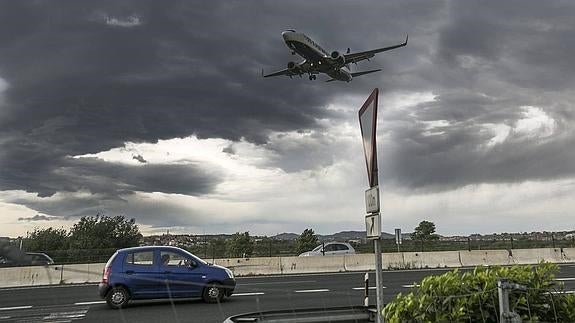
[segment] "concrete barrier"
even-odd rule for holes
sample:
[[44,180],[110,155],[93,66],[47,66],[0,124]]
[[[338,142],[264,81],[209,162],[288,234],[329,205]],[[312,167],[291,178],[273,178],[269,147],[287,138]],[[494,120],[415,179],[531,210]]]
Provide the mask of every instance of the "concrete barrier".
[[516,263],[523,264],[536,264],[542,261],[550,262],[559,263],[563,262],[561,254],[560,249],[546,248],[544,249],[526,249],[512,250],[513,254],[513,257],[516,261]]
[[80,283],[91,283],[98,282],[102,279],[103,271],[106,263],[96,263],[94,264],[81,264],[67,265],[55,266],[57,267],[61,267],[62,276],[61,281],[62,284]]
[[340,256],[321,256],[299,257],[284,257],[280,258],[281,264],[282,274],[294,274],[311,273],[334,272],[341,272],[345,271],[344,258],[346,257],[342,255]]
[[222,266],[229,268],[237,276],[269,275],[277,275],[282,273],[281,268],[280,257],[268,257],[266,258],[237,258],[219,259],[215,259],[214,264]]
[[28,267],[23,267],[5,268],[1,269],[0,278],[0,287],[34,286],[60,284],[61,280],[61,270],[56,266],[32,266]]
[[[404,253],[386,253],[382,254],[382,265],[384,269],[405,269],[406,267],[405,262]],[[373,254],[371,254],[372,259],[375,258]],[[373,265],[372,270],[376,269]]]
[[[508,250],[473,250],[469,251],[460,251],[459,253],[461,261],[462,266],[477,266],[500,265],[512,265],[516,263],[514,257],[510,254]],[[515,251],[513,249],[513,254]]]
[[344,255],[344,271],[373,271],[375,267],[375,258],[374,254],[358,254],[354,255]]
[[563,248],[560,250],[561,254],[561,262],[567,263],[571,262],[575,262],[575,248]]
[[437,252],[408,252],[404,253],[404,268],[408,269],[411,268],[435,268],[456,267],[460,267],[462,266],[460,258],[459,251],[441,251]]
[[[391,269],[427,268],[525,264],[534,264],[544,261],[556,263],[575,263],[575,248],[541,249],[487,250],[429,252],[417,253],[413,252],[399,253],[387,253],[382,255],[383,269]],[[337,272],[372,271],[375,267],[375,258],[373,254],[358,254],[356,255],[334,256],[247,258],[216,259],[214,263],[227,267],[233,271],[236,276],[271,275]],[[95,283],[100,281],[105,263],[85,264],[4,268],[0,269],[0,287],[31,286],[76,283]]]

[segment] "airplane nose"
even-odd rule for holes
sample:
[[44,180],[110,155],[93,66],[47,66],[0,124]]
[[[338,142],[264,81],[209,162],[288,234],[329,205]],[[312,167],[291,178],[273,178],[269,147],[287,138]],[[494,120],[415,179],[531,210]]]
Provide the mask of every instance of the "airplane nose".
[[291,34],[295,33],[295,30],[293,30],[289,29],[291,30],[287,30],[283,32],[282,31],[282,36],[284,39],[285,41]]

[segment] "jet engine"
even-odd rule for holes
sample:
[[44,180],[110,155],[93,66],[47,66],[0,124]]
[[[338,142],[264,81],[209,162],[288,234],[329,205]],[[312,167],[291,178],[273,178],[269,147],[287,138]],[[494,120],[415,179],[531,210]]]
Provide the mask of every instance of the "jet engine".
[[345,65],[345,57],[342,55],[337,51],[333,51],[331,54],[331,58],[337,62],[338,64],[342,66]]
[[289,63],[288,61],[287,67],[290,72],[295,74],[299,74],[301,73],[300,68],[298,64],[292,61],[290,61]]

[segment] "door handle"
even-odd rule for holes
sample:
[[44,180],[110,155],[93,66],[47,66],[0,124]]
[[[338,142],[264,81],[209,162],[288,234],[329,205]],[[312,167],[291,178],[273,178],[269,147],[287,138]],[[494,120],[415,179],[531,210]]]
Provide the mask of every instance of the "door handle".
[[128,270],[127,269],[126,274],[130,275],[134,273],[134,271],[132,270]]
[[164,271],[164,274],[169,274],[172,272],[170,271]]

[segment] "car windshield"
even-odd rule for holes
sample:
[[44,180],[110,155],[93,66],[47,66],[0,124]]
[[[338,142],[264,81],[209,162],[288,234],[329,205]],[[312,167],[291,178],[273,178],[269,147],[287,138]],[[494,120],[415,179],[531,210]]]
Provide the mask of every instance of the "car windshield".
[[[390,322],[498,322],[507,317],[510,321],[575,322],[575,257],[575,1],[511,0],[507,1],[409,0],[394,1],[128,0],[13,0],[0,3],[0,322],[82,321],[95,322],[224,322],[228,317],[250,312],[288,311],[304,318],[341,308]],[[258,321],[260,317],[243,317],[243,322]]]
[[192,259],[200,263],[205,265],[209,263],[208,262],[194,255],[187,251],[183,250],[183,253],[187,255],[189,259]]

